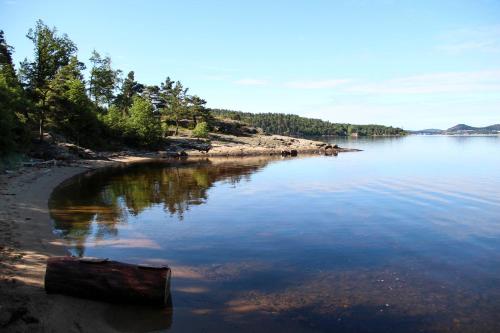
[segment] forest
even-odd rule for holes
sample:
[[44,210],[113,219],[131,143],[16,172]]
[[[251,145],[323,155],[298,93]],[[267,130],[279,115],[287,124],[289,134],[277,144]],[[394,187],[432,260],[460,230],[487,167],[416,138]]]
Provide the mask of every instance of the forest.
[[197,95],[188,94],[188,89],[179,81],[173,81],[169,76],[159,85],[147,85],[137,82],[133,70],[124,76],[121,70],[114,68],[110,57],[103,56],[94,50],[87,65],[78,58],[76,45],[66,34],[62,34],[39,19],[33,29],[29,30],[26,36],[33,44],[33,53],[31,57],[23,59],[17,71],[12,59],[13,47],[8,45],[4,33],[0,30],[0,133],[0,151],[2,155],[12,151],[24,151],[33,142],[42,141],[45,133],[54,133],[75,144],[95,148],[111,148],[115,145],[123,144],[132,146],[153,147],[161,143],[162,139],[171,134],[178,133],[181,119],[189,119],[191,124],[200,136],[210,120],[209,110],[205,107],[206,101]]
[[317,136],[348,136],[352,135],[367,136],[381,136],[404,135],[404,130],[400,128],[391,127],[380,125],[358,125],[339,123],[333,123],[319,119],[307,118],[292,114],[274,113],[252,113],[221,109],[211,109],[211,113],[215,116],[227,118],[244,122],[263,129],[267,133],[272,134],[296,136],[300,137]]
[[82,146],[97,149],[112,149],[123,146],[155,148],[171,135],[177,135],[181,126],[191,128],[193,136],[206,137],[215,116],[239,120],[261,128],[268,133],[301,136],[340,135],[399,135],[403,133],[402,129],[376,125],[361,125],[339,124],[292,115],[270,113],[256,114],[207,108],[205,99],[193,94],[179,81],[174,81],[168,76],[158,85],[148,85],[136,81],[134,70],[124,74],[121,70],[114,67],[111,58],[94,50],[86,63],[79,58],[77,45],[65,34],[39,20],[26,36],[33,45],[33,53],[22,61],[17,69],[12,58],[14,48],[8,44],[4,33],[0,29],[0,156],[13,152],[26,152],[35,142],[43,142],[45,133],[61,137],[66,141]]

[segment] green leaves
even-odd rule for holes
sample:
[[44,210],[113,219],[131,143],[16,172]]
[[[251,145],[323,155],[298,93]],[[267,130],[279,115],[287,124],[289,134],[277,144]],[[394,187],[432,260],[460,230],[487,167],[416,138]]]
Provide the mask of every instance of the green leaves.
[[106,57],[102,58],[99,53],[94,50],[90,59],[92,65],[90,73],[89,92],[90,96],[94,99],[96,106],[110,105],[114,98],[114,93],[118,86],[120,80],[121,70],[114,70],[111,66],[111,57]]
[[205,122],[202,122],[198,123],[192,132],[192,135],[197,138],[207,138],[209,133],[209,127],[207,123]]
[[158,143],[161,139],[161,128],[158,117],[154,115],[152,104],[146,99],[139,97],[134,97],[133,103],[130,109],[130,117],[126,120],[127,131],[138,139],[140,144],[147,146],[152,146]]

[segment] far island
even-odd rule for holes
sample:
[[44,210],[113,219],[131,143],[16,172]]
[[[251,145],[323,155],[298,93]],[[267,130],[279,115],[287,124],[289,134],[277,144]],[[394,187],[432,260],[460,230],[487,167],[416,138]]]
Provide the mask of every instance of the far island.
[[413,131],[407,131],[411,134],[424,135],[500,135],[500,124],[498,124],[482,127],[474,127],[464,124],[459,124],[445,130],[437,129],[428,129]]

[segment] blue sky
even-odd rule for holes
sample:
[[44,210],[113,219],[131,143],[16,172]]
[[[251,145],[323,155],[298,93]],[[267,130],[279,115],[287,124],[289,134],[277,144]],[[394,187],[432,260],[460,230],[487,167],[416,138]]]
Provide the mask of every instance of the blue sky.
[[92,50],[111,56],[114,66],[126,72],[134,70],[139,81],[148,84],[158,84],[168,76],[182,81],[193,93],[204,97],[210,106],[253,112],[284,112],[325,119],[336,122],[371,123],[399,126],[409,129],[432,128],[446,128],[460,122],[478,126],[500,123],[500,0],[408,1],[198,1],[42,1],[0,0],[0,29],[4,30],[8,42],[15,47],[15,62],[32,56],[32,47],[24,36],[38,18],[68,34],[78,46],[80,59],[87,62]]

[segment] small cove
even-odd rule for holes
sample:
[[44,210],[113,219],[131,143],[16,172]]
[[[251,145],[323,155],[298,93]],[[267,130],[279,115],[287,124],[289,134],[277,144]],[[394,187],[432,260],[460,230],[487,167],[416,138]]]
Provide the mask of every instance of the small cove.
[[[273,331],[286,329],[292,332],[314,332],[331,331],[348,332],[499,331],[500,282],[500,137],[411,137],[349,140],[331,139],[332,143],[364,150],[331,157],[266,158],[214,159],[138,164],[79,175],[58,187],[49,202],[55,230],[74,255],[96,256],[134,263],[144,262],[168,264],[173,269],[172,292],[173,314],[158,327],[175,332],[199,330],[210,331]],[[119,329],[128,330],[112,312],[109,317]],[[158,314],[151,310],[141,314],[143,321]]]

